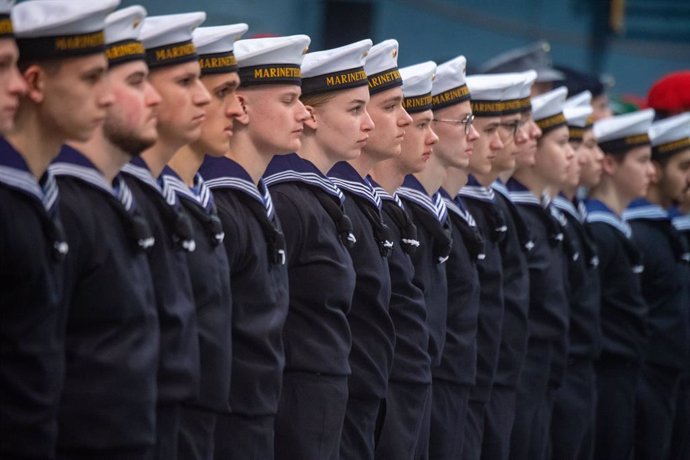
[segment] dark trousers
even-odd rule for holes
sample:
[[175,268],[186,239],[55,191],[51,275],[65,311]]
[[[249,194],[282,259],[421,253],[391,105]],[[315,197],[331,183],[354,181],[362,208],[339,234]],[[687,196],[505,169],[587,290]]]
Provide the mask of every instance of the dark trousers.
[[157,437],[154,455],[154,460],[177,460],[177,446],[179,430],[179,417],[180,405],[176,403],[158,404],[156,414],[156,429]]
[[188,406],[182,406],[180,410],[180,422],[178,442],[178,460],[213,460],[214,456],[214,436],[216,420],[216,414],[209,411],[194,407]]
[[481,457],[482,460],[508,460],[510,451],[511,435],[515,418],[516,398],[516,388],[502,385],[494,385],[492,389],[490,399],[486,407]]
[[595,460],[628,460],[633,449],[636,391],[639,373],[639,364],[608,357],[595,363],[595,370],[598,396],[596,413]]
[[530,342],[518,384],[516,399],[515,417],[513,429],[511,435],[510,460],[544,460],[548,458],[549,448],[549,431],[552,407],[552,397],[549,385],[551,369],[551,349],[549,343]]
[[554,403],[551,427],[551,459],[556,460],[591,460],[593,454],[597,395],[593,364],[591,360],[583,359],[573,360],[571,359],[566,370],[565,377],[560,388],[554,392]]
[[429,446],[429,460],[451,460],[460,459],[462,454],[469,398],[469,386],[457,384],[434,378],[431,419],[431,432]]
[[480,460],[481,454],[486,404],[485,402],[470,399],[468,403],[466,416],[463,445],[462,450],[462,460]]
[[339,460],[340,440],[348,396],[347,376],[328,376],[297,372],[288,372],[284,374],[282,392],[275,427],[275,460],[291,460],[295,459],[312,460]]
[[678,394],[676,405],[677,410],[674,419],[674,427],[671,445],[670,460],[686,460],[690,459],[690,436],[687,435],[690,433],[690,378],[687,374],[683,380],[682,380]]
[[386,413],[383,422],[379,439],[375,447],[375,459],[380,460],[421,460],[427,456],[420,457],[418,452],[427,452],[429,435],[427,419],[430,413],[431,399],[431,384],[389,381],[386,403]]
[[350,396],[348,400],[341,440],[340,456],[341,460],[373,460],[375,456],[375,447],[378,440],[385,415],[385,399],[371,398],[362,399]]
[[239,414],[218,414],[216,423],[214,459],[219,460],[274,460],[274,431],[275,415],[252,416]]
[[[665,460],[669,458],[674,418],[681,377],[681,370],[662,367],[652,364],[644,363],[641,368],[637,391],[636,423],[635,434],[635,460]],[[690,437],[690,432],[685,433]]]

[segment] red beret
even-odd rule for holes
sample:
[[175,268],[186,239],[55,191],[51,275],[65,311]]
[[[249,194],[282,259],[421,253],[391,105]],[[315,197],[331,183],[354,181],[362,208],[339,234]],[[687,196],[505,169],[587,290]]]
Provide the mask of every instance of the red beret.
[[690,111],[690,71],[680,71],[665,75],[652,86],[649,92],[647,102],[649,107],[658,110],[674,113],[678,113],[686,111]]

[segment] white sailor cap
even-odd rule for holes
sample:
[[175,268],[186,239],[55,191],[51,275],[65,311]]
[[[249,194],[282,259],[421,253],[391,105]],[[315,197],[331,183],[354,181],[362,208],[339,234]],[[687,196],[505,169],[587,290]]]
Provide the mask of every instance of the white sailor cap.
[[650,127],[655,113],[653,109],[647,109],[639,111],[598,120],[594,124],[594,134],[601,149],[606,153],[617,154],[624,153],[636,147],[650,145],[649,135],[648,131]]
[[364,69],[364,62],[373,44],[369,38],[360,41],[336,48],[305,54],[301,67],[302,79],[302,94],[306,95],[346,89],[368,85],[367,76]]
[[237,60],[234,54],[234,43],[242,37],[248,30],[248,25],[244,23],[209,27],[201,27],[194,30],[192,36],[192,40],[197,52],[202,75],[237,72]]
[[592,96],[590,91],[586,90],[571,97],[566,100],[563,106],[563,111],[567,121],[570,135],[570,141],[575,142],[581,142],[585,131],[592,128],[593,124],[593,120],[592,116],[593,110],[591,103]]
[[434,76],[437,66],[435,62],[431,61],[427,61],[422,63],[399,69],[403,82],[402,86],[404,97],[403,102],[403,106],[408,113],[412,113],[421,112],[432,109],[432,85],[435,78]]
[[373,46],[370,50],[364,65],[364,68],[368,78],[370,94],[374,94],[392,88],[402,86],[402,80],[397,63],[399,46],[397,41],[393,39],[387,39]]
[[580,107],[591,106],[592,94],[589,90],[586,90],[567,98],[564,104],[564,108],[568,108],[580,106]]
[[471,96],[471,102],[473,114],[478,117],[489,117],[500,116],[506,114],[505,94],[510,86],[517,85],[521,85],[524,80],[524,76],[520,73],[506,73],[504,74],[480,75],[474,75],[468,76],[466,80]]
[[196,60],[198,56],[192,40],[192,33],[206,18],[206,12],[192,12],[186,13],[146,17],[139,37],[146,49],[147,61],[149,68],[154,69],[167,66],[176,65]]
[[138,39],[144,19],[146,18],[147,13],[144,7],[138,5],[134,5],[116,11],[107,16],[105,23],[105,38],[106,48],[105,52],[110,67],[135,60],[146,60],[145,50],[142,42]]
[[106,16],[119,5],[120,0],[33,0],[20,3],[12,9],[11,16],[21,61],[80,56],[98,53],[103,53],[105,45],[104,29]]
[[506,80],[506,86],[502,94],[503,110],[503,115],[508,115],[520,113],[526,110],[526,106],[529,102],[531,111],[531,105],[529,95],[523,97],[525,89],[529,90],[536,77],[536,72],[532,71],[527,71],[523,72],[517,72],[511,73],[497,74],[503,76]]
[[528,71],[521,72],[524,78],[524,79],[520,88],[519,96],[521,109],[520,108],[520,112],[529,112],[532,110],[531,105],[531,89],[537,78],[537,72],[534,70],[526,70]]
[[684,113],[679,115],[673,116],[656,122],[652,124],[649,130],[649,134],[652,146],[652,157],[658,160],[662,160],[682,151],[690,148],[690,113]]
[[523,47],[507,51],[496,56],[483,64],[479,71],[486,73],[516,72],[530,70],[535,70],[537,74],[536,82],[550,82],[564,80],[564,74],[553,68],[550,56],[550,44],[545,41],[539,41]]
[[438,65],[436,72],[436,76],[433,82],[432,91],[432,103],[434,111],[453,105],[461,103],[470,99],[470,92],[466,82],[466,58],[462,55]]
[[292,36],[260,38],[240,40],[235,43],[234,51],[238,61],[239,73],[242,86],[253,86],[267,84],[280,84],[301,85],[301,71],[300,67],[311,40],[307,35],[292,35]]
[[532,98],[532,115],[534,120],[544,134],[559,127],[568,125],[566,119],[563,113],[563,105],[567,97],[567,87],[560,87]]
[[12,22],[10,16],[13,5],[14,7],[15,0],[0,0],[0,38],[13,36],[13,29]]

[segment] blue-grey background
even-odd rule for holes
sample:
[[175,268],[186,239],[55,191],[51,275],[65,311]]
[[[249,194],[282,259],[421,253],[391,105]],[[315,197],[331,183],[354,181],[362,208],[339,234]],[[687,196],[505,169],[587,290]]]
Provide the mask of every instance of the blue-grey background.
[[[209,15],[205,25],[218,25],[245,21],[250,27],[247,37],[259,34],[279,35],[305,33],[312,37],[311,51],[337,46],[368,37],[376,41],[395,37],[400,43],[399,64],[403,66],[431,59],[439,62],[463,53],[467,58],[470,69],[502,51],[544,38],[551,43],[553,62],[595,74],[609,74],[615,78],[614,94],[631,94],[644,97],[653,82],[662,75],[675,70],[690,69],[690,0],[353,0],[123,0],[123,5],[143,4],[151,15],[203,10]],[[611,2],[623,2],[625,14],[625,28],[618,33],[611,31],[609,21]]]

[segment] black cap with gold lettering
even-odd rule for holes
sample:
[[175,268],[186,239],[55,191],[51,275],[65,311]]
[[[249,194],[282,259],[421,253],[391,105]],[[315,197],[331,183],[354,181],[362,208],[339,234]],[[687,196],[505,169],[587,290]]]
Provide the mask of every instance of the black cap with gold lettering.
[[314,94],[365,86],[369,84],[363,67],[365,59],[372,44],[372,40],[366,39],[337,48],[306,54],[301,66],[302,78],[302,95]]
[[20,54],[20,61],[56,59],[103,53],[105,46],[104,28],[106,16],[119,5],[120,0],[34,0],[18,4],[12,10],[12,23]]
[[192,40],[192,33],[206,18],[206,12],[192,12],[187,13],[147,17],[145,20],[139,38],[143,43],[146,50],[146,58],[149,68],[153,70],[162,67],[180,64],[197,60],[198,56]]
[[235,55],[237,56],[241,86],[254,86],[270,84],[287,84],[301,86],[301,71],[300,67],[311,40],[307,35],[294,35],[292,36],[263,38],[240,40],[235,43]]
[[197,50],[202,75],[238,72],[237,60],[233,51],[235,42],[241,38],[248,30],[248,25],[243,23],[238,24],[210,27],[197,28],[193,34],[193,42]]
[[122,64],[136,60],[145,60],[146,56],[144,46],[138,39],[142,24],[146,16],[146,10],[141,6],[136,5],[118,10],[112,13],[106,18],[105,35],[106,48],[105,53],[109,63],[110,68]]

